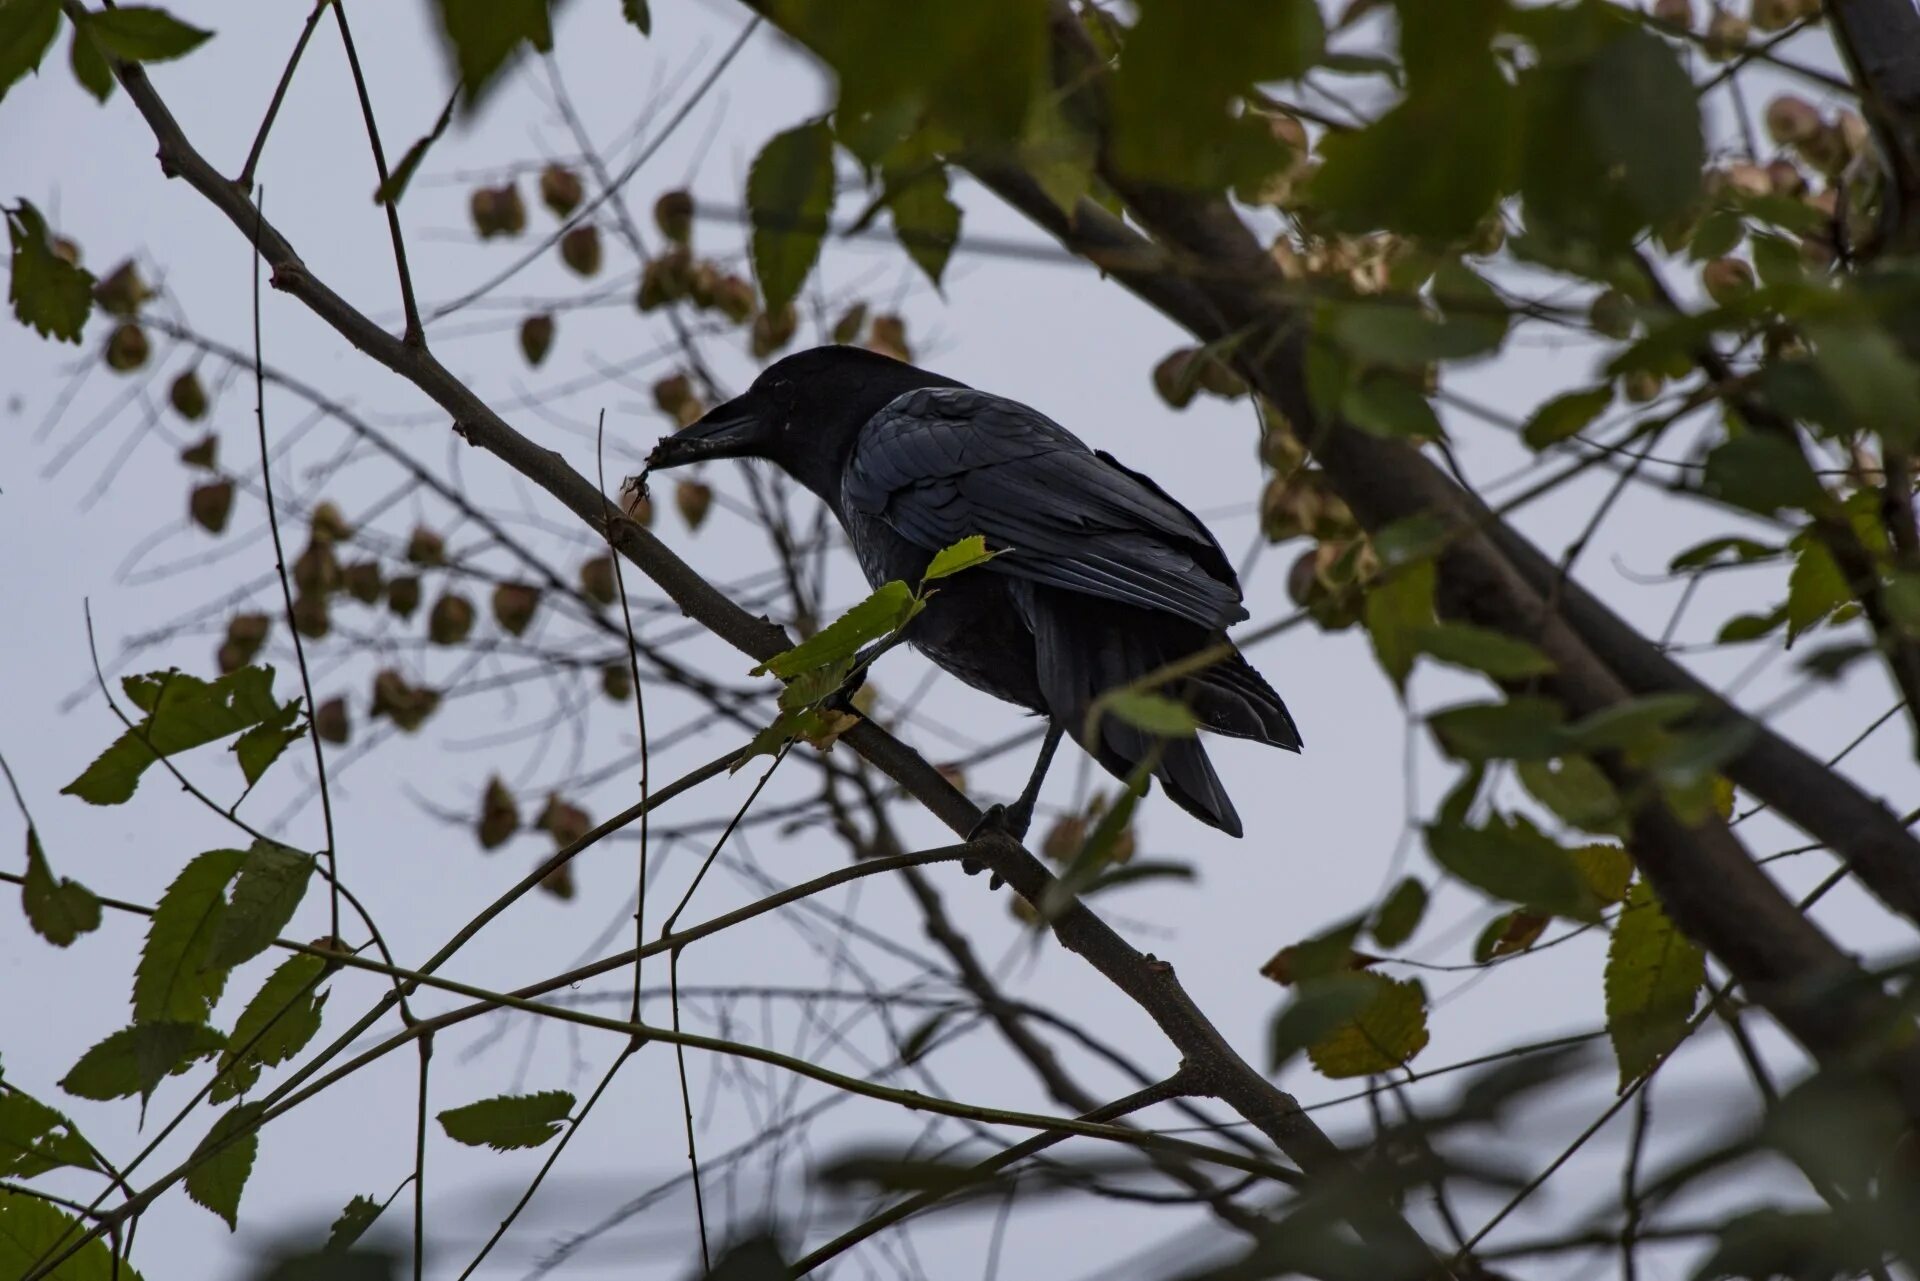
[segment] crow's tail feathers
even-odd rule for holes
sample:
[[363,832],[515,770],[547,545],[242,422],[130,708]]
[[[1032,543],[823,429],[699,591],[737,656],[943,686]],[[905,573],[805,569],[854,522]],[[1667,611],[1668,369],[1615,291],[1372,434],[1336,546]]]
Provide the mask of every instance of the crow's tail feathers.
[[[1241,822],[1198,738],[1158,738],[1111,715],[1102,717],[1091,743],[1087,737],[1087,713],[1099,695],[1195,651],[1206,640],[1196,627],[1138,610],[1097,605],[1080,595],[1067,602],[1044,590],[1032,590],[1021,601],[1035,634],[1039,681],[1050,715],[1113,776],[1126,780],[1138,764],[1158,755],[1153,774],[1171,800],[1203,823],[1236,837],[1243,835]],[[1301,742],[1289,715],[1272,689],[1237,654],[1190,681],[1177,693],[1193,705],[1196,715],[1208,729],[1298,751]]]

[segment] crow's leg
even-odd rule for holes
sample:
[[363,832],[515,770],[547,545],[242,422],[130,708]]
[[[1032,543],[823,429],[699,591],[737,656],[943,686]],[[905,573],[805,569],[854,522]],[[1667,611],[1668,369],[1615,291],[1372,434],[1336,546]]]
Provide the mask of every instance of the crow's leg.
[[969,834],[969,840],[993,830],[1003,832],[1018,841],[1023,840],[1030,825],[1034,809],[1044,780],[1064,733],[1062,723],[1050,720],[1040,753],[1030,777],[1021,795],[1011,807],[998,804],[991,806]]

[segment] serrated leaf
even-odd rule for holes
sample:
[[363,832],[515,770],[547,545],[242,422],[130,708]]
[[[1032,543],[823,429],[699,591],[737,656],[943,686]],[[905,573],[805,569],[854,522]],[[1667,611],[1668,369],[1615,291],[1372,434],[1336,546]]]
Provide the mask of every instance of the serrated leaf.
[[308,733],[308,723],[303,720],[296,724],[300,709],[299,701],[290,701],[274,716],[247,730],[235,741],[233,748],[248,786],[255,784],[287,748]]
[[323,1251],[330,1253],[340,1253],[350,1249],[383,1212],[385,1205],[364,1196],[355,1195],[333,1223]]
[[893,580],[874,590],[868,597],[809,639],[751,669],[750,675],[774,674],[784,680],[853,656],[866,644],[899,629],[916,613],[921,604],[903,581]]
[[485,1146],[497,1151],[539,1147],[558,1135],[575,1106],[575,1098],[569,1091],[555,1090],[526,1095],[502,1095],[437,1114],[446,1134],[457,1142],[473,1146]]
[[1620,796],[1606,775],[1590,758],[1575,752],[1544,760],[1521,761],[1517,768],[1518,778],[1531,796],[1567,825],[1583,831],[1624,837],[1628,824]]
[[1436,572],[1431,560],[1411,561],[1373,585],[1366,594],[1363,616],[1378,662],[1402,691],[1420,647],[1420,638],[1433,628]]
[[1854,599],[1844,574],[1830,552],[1820,540],[1808,536],[1799,550],[1789,577],[1786,605],[1787,643],[1789,648],[1801,634],[1817,625]]
[[1426,397],[1410,378],[1385,371],[1363,376],[1347,388],[1340,405],[1341,416],[1360,429],[1385,438],[1422,441],[1444,439],[1445,431]]
[[243,851],[227,849],[206,852],[194,859],[171,884],[158,903],[136,971],[133,993],[134,1016],[139,1021],[170,1021],[196,1024],[204,1021],[224,987],[228,969],[212,964],[215,944],[227,909],[225,890],[248,856]]
[[1430,714],[1427,722],[1442,746],[1454,757],[1468,761],[1546,759],[1564,751],[1563,710],[1555,700],[1525,696],[1497,703],[1484,702],[1452,706]]
[[221,1052],[227,1042],[216,1029],[197,1023],[165,1022],[141,1022],[120,1030],[90,1048],[60,1082],[62,1088],[78,1097],[100,1100],[137,1096],[146,1099],[166,1076],[182,1074],[197,1061]]
[[1610,383],[1594,388],[1566,393],[1543,404],[1525,424],[1522,434],[1524,442],[1532,449],[1540,450],[1578,434],[1598,418],[1613,401],[1613,388]]
[[1309,1059],[1322,1074],[1334,1080],[1369,1075],[1404,1066],[1429,1043],[1425,992],[1418,980],[1397,980],[1369,973],[1356,976],[1371,986],[1371,996],[1354,1013],[1308,1047]]
[[256,841],[246,853],[227,909],[220,917],[207,965],[230,968],[252,958],[271,945],[290,920],[304,894],[315,865],[314,857],[270,842]]
[[1794,445],[1771,435],[1748,433],[1727,440],[1709,453],[1701,482],[1706,492],[1726,502],[1768,516],[1784,509],[1813,509],[1827,497],[1803,455]]
[[1655,224],[1682,211],[1697,198],[1705,156],[1696,86],[1666,41],[1646,30],[1631,26],[1604,45],[1594,56],[1584,77],[1584,123],[1601,167],[1635,210],[1643,224]]
[[747,184],[747,203],[752,222],[751,257],[768,313],[777,314],[794,300],[817,259],[834,196],[833,137],[826,123],[817,121],[778,134],[763,147],[750,167]]
[[1551,918],[1541,914],[1517,911],[1503,914],[1486,927],[1476,941],[1473,954],[1476,963],[1483,964],[1501,957],[1525,952],[1540,938]]
[[237,1229],[237,1210],[245,1186],[251,1173],[258,1151],[258,1130],[253,1125],[265,1107],[263,1103],[239,1104],[221,1115],[193,1155],[201,1160],[185,1176],[185,1186],[189,1197],[221,1218],[231,1230]]
[[1428,891],[1416,878],[1408,877],[1403,879],[1387,897],[1376,912],[1370,928],[1373,937],[1382,947],[1395,948],[1406,942],[1418,927],[1428,904]]
[[1173,699],[1156,693],[1121,690],[1110,691],[1095,701],[1095,716],[1102,712],[1109,713],[1130,725],[1151,734],[1169,737],[1193,737],[1200,724],[1189,707]]
[[1423,630],[1417,637],[1417,649],[1438,661],[1482,673],[1500,681],[1517,680],[1551,673],[1555,666],[1544,653],[1529,643],[1494,631],[1467,624],[1444,623]]
[[937,168],[927,174],[913,179],[891,197],[888,204],[896,236],[909,256],[938,288],[946,265],[960,235],[962,212],[949,195],[947,174],[943,168]]
[[94,804],[120,804],[131,798],[143,773],[162,756],[170,756],[235,734],[284,714],[272,695],[273,668],[245,666],[210,683],[176,670],[127,680],[128,692],[140,691],[135,703],[148,713],[135,727],[126,731],[62,791]]
[[139,62],[162,61],[181,57],[209,39],[213,33],[184,23],[162,9],[148,6],[124,6],[91,12],[89,27],[109,55],[128,61]]
[[23,909],[32,928],[55,946],[66,947],[79,937],[98,928],[101,921],[101,905],[97,897],[83,885],[69,878],[55,879],[40,843],[36,829],[30,826],[27,833],[27,867],[22,891]]
[[1605,972],[1606,1008],[1609,1034],[1620,1070],[1620,1088],[1624,1089],[1644,1074],[1683,1038],[1705,982],[1704,954],[1671,923],[1650,886],[1641,881],[1630,890],[1612,936]]
[[59,0],[10,0],[0,6],[0,100],[16,82],[38,68],[57,31],[60,15]]
[[74,1124],[57,1110],[20,1091],[9,1088],[0,1091],[0,1178],[32,1178],[62,1166],[96,1169],[96,1162]]
[[451,49],[465,95],[465,105],[470,111],[485,95],[523,44],[543,53],[551,51],[553,42],[548,0],[436,0],[444,34]]
[[16,318],[42,336],[77,343],[92,307],[93,275],[55,255],[44,219],[31,203],[24,200],[5,213],[11,250],[9,296]]
[[1516,903],[1537,914],[1593,921],[1597,915],[1597,903],[1569,852],[1543,835],[1524,819],[1494,816],[1482,828],[1437,824],[1426,827],[1428,848],[1437,863],[1455,877],[1498,899]]
[[976,534],[963,539],[943,549],[933,557],[922,577],[923,584],[945,578],[987,562],[1006,549],[988,550],[984,536]]
[[1613,905],[1625,899],[1634,869],[1632,859],[1627,850],[1617,845],[1596,843],[1574,848],[1568,852],[1597,901],[1604,905]]
[[1276,1073],[1298,1053],[1326,1039],[1368,1005],[1378,991],[1370,980],[1376,977],[1365,973],[1347,972],[1323,976],[1301,984],[1291,1001],[1275,1017],[1269,1029],[1269,1073]]
[[275,970],[238,1017],[217,1065],[218,1076],[208,1098],[216,1104],[250,1090],[263,1068],[286,1062],[307,1045],[320,1028],[326,995],[316,990],[326,973],[326,962],[309,954],[293,954]]
[[[20,1192],[0,1188],[0,1277],[25,1277],[60,1248],[84,1236],[83,1227],[76,1219],[45,1200]],[[87,1241],[75,1253],[45,1275],[45,1281],[141,1281],[140,1274],[124,1261],[116,1258],[105,1237]]]

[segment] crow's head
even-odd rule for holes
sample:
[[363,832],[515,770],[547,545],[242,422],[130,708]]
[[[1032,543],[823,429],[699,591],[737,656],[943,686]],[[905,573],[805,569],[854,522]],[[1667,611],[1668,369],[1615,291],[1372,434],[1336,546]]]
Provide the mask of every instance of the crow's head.
[[663,470],[711,459],[748,458],[770,461],[830,501],[837,500],[840,473],[860,428],[893,398],[920,387],[961,385],[954,381],[879,354],[848,346],[822,346],[788,356],[765,369],[745,393],[711,410],[703,418],[659,442],[647,459],[647,470]]

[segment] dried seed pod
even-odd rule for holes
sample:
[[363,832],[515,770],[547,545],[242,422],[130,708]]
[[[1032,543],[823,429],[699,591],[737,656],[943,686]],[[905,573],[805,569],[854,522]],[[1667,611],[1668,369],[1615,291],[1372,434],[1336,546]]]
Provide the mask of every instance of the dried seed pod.
[[571,229],[563,235],[559,243],[559,249],[563,262],[577,274],[583,277],[591,277],[598,273],[602,264],[602,248],[598,228],[593,223],[586,223]]
[[247,658],[239,648],[229,641],[221,643],[216,652],[216,662],[219,672],[223,675],[230,674],[247,665]]
[[538,886],[541,890],[563,901],[570,901],[575,895],[576,889],[572,871],[572,865],[569,861],[556,867],[541,879]]
[[726,274],[714,285],[712,305],[721,312],[734,324],[745,323],[753,317],[756,307],[756,294],[750,281],[738,275]]
[[136,316],[142,304],[153,296],[153,291],[144,281],[135,263],[128,259],[106,277],[97,281],[93,288],[93,300],[106,313],[125,319]]
[[1694,25],[1694,14],[1692,0],[1655,0],[1651,12],[1656,20],[1684,30],[1692,30]]
[[313,510],[309,520],[310,533],[316,541],[337,542],[350,540],[354,532],[336,504],[329,500],[320,502]]
[[1706,55],[1717,61],[1727,61],[1743,52],[1749,43],[1750,25],[1746,18],[1726,10],[1716,12],[1707,27],[1705,45]]
[[722,275],[717,266],[710,261],[702,259],[694,262],[690,271],[688,283],[688,298],[695,306],[702,309],[709,309],[715,305],[717,292]]
[[189,506],[190,514],[195,523],[212,533],[221,533],[227,525],[233,503],[234,489],[231,481],[222,479],[195,487],[190,493]]
[[77,243],[68,237],[60,235],[52,235],[47,244],[52,255],[71,266],[80,266],[83,253]]
[[637,296],[637,305],[640,311],[647,312],[683,299],[688,295],[692,271],[691,255],[683,245],[674,248],[652,259],[643,267],[641,284]]
[[1808,186],[1804,175],[1791,161],[1781,158],[1770,162],[1765,170],[1772,193],[1791,197],[1798,197],[1806,193]]
[[1743,196],[1758,197],[1770,194],[1772,190],[1772,182],[1765,169],[1755,164],[1739,162],[1727,166],[1718,176],[1722,189],[1731,191]]
[[519,342],[524,357],[530,366],[537,367],[543,362],[551,347],[555,331],[555,320],[550,314],[543,313],[529,316],[523,320],[519,333]]
[[1824,126],[1818,108],[1804,99],[1793,95],[1781,95],[1769,102],[1765,111],[1765,122],[1768,133],[1774,142],[1784,146],[1799,144],[1817,135]]
[[851,344],[857,341],[866,322],[868,309],[864,302],[858,302],[849,307],[836,322],[831,333],[832,342],[841,345]]
[[371,716],[376,717],[385,716],[404,732],[414,732],[438,706],[441,697],[437,690],[411,684],[396,670],[389,668],[377,673],[374,680]]
[[1197,378],[1190,372],[1197,354],[1195,349],[1188,348],[1174,351],[1157,363],[1152,372],[1153,386],[1164,402],[1174,409],[1183,409],[1190,404],[1198,388]]
[[656,406],[669,417],[679,420],[684,419],[684,409],[688,402],[696,399],[691,379],[683,373],[677,373],[656,381],[653,387],[653,396]]
[[348,593],[363,604],[373,605],[380,600],[384,586],[382,572],[378,561],[366,560],[344,566],[341,571],[342,584]]
[[1199,386],[1214,396],[1226,399],[1232,399],[1245,395],[1249,389],[1243,378],[1218,357],[1209,357],[1202,363],[1199,373]]
[[196,421],[205,416],[209,404],[207,396],[195,370],[189,369],[176,376],[169,387],[169,401],[175,411],[188,421]]
[[539,179],[539,189],[541,200],[557,217],[565,218],[578,207],[585,195],[582,181],[569,169],[556,163],[544,167]]
[[412,563],[424,566],[440,566],[445,564],[445,545],[440,535],[423,526],[417,526],[411,535],[406,553],[407,559]]
[[271,619],[269,615],[259,612],[235,614],[229,621],[225,641],[235,648],[241,658],[238,667],[252,661],[262,647],[270,631]]
[[550,796],[541,814],[533,825],[537,829],[547,831],[554,839],[556,847],[564,847],[582,840],[592,828],[592,821],[587,811],[562,799],[557,793]]
[[1753,0],[1751,7],[1751,23],[1755,29],[1765,32],[1778,32],[1790,26],[1802,17],[1799,0]]
[[341,583],[341,569],[332,543],[316,537],[309,542],[292,566],[292,579],[301,592],[318,596],[337,590]]
[[499,777],[495,776],[489,782],[484,793],[477,828],[478,841],[483,849],[490,851],[505,843],[518,831],[521,825],[520,815],[514,796]]
[[763,360],[788,346],[794,338],[798,325],[797,312],[789,303],[776,313],[762,312],[754,318],[750,334],[750,349],[756,359]]
[[966,788],[967,777],[963,766],[956,762],[936,765],[936,770],[942,778],[957,790],[964,792]]
[[1647,370],[1635,370],[1625,375],[1622,380],[1622,390],[1627,400],[1633,403],[1647,403],[1657,398],[1665,382],[1660,374]]
[[1589,323],[1595,331],[1611,339],[1624,340],[1633,336],[1636,320],[1636,308],[1631,298],[1619,289],[1608,289],[1597,295],[1589,309]]
[[630,699],[633,693],[632,673],[628,661],[623,658],[606,663],[601,669],[601,686],[604,694],[610,699],[616,702],[624,702]]
[[498,235],[513,236],[520,234],[526,227],[526,209],[516,183],[510,181],[497,188],[477,188],[470,197],[470,213],[475,230],[484,241]]
[[313,729],[318,738],[325,742],[340,745],[347,743],[350,736],[349,712],[344,698],[337,696],[320,704],[313,716]]
[[150,354],[150,343],[143,329],[137,324],[130,321],[116,326],[109,336],[104,349],[104,359],[109,368],[122,373],[137,370],[145,364]]
[[1825,124],[1810,137],[1800,140],[1795,146],[1796,152],[1809,166],[1830,179],[1838,178],[1849,162],[1850,154],[1844,134],[1837,124]]
[[674,243],[681,245],[689,245],[695,209],[693,197],[686,190],[673,190],[663,193],[657,200],[654,207],[655,222],[661,233]]
[[303,593],[295,597],[291,613],[293,627],[301,636],[317,640],[325,637],[330,631],[330,613],[326,598],[322,595]]
[[912,359],[912,350],[907,340],[905,320],[901,317],[893,314],[878,315],[873,319],[866,345],[868,349],[910,363]]
[[1042,853],[1048,858],[1059,863],[1065,863],[1072,859],[1084,844],[1088,830],[1088,822],[1084,817],[1068,816],[1056,821],[1043,838]]
[[601,605],[612,605],[617,599],[618,589],[612,557],[604,554],[589,559],[581,564],[578,577],[582,591],[588,598]]
[[212,471],[216,469],[218,438],[215,434],[210,433],[197,442],[182,449],[180,455],[182,462],[191,467]]
[[1718,304],[1726,305],[1751,292],[1756,284],[1753,269],[1743,260],[1730,257],[1721,257],[1704,264],[1701,273],[1702,283],[1709,296]]
[[475,610],[470,601],[461,594],[449,592],[438,598],[429,614],[428,627],[429,640],[438,645],[456,645],[465,640],[471,632],[475,619]]
[[713,489],[703,482],[691,479],[682,479],[675,487],[675,505],[690,530],[698,530],[705,520],[713,500]]
[[421,579],[414,575],[405,575],[391,578],[386,585],[387,608],[401,619],[409,619],[417,611],[422,599]]
[[506,583],[496,587],[492,595],[491,602],[494,617],[503,630],[516,637],[524,634],[536,613],[540,599],[540,591],[529,584]]

